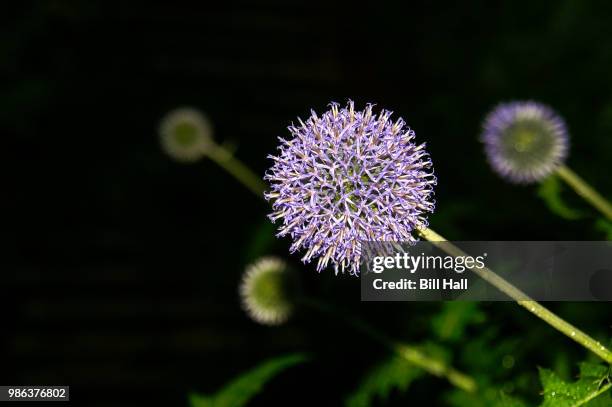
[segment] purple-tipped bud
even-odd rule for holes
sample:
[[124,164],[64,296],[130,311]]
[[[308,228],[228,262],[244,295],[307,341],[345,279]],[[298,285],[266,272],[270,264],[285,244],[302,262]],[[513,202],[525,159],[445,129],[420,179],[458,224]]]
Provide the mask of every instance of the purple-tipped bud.
[[481,140],[485,146],[485,152],[488,160],[493,169],[502,177],[514,183],[531,183],[539,181],[549,175],[564,162],[568,152],[569,138],[567,129],[564,120],[549,107],[536,102],[529,101],[500,104],[485,119]]
[[305,122],[299,119],[299,126],[289,126],[291,137],[280,140],[279,156],[269,156],[275,162],[264,178],[270,182],[271,190],[264,196],[272,202],[273,212],[269,217],[272,221],[281,220],[278,236],[290,236],[293,241],[289,251],[306,250],[302,260],[307,263],[318,257],[317,270],[321,271],[331,262],[336,272],[348,270],[353,275],[358,275],[361,251],[359,240],[415,242],[414,229],[427,226],[426,213],[434,211],[433,186],[437,183],[432,171],[432,164],[424,144],[414,144],[414,132],[407,127],[401,118],[391,122],[391,112],[384,110],[374,114],[370,104],[362,111],[355,111],[353,102],[349,101],[348,105],[342,108],[336,103],[331,103],[328,111],[319,116],[314,111]]

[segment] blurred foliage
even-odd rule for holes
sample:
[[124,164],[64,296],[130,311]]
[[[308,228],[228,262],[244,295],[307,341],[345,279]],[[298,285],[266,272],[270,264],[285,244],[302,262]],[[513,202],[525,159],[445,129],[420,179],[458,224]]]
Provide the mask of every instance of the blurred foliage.
[[522,401],[503,392],[503,391],[493,388],[485,388],[477,394],[472,394],[456,391],[450,393],[447,399],[448,405],[452,406],[463,407],[469,406],[470,407],[526,407],[526,404]]
[[471,324],[479,324],[484,322],[486,318],[485,314],[479,310],[478,303],[474,302],[445,302],[442,306],[442,310],[435,316],[431,319],[432,329],[435,335],[440,339],[445,341],[456,342],[464,338],[467,326]]
[[407,390],[411,383],[425,375],[424,371],[407,362],[406,360],[398,356],[392,356],[387,360],[369,369],[366,375],[357,388],[346,400],[346,406],[351,407],[366,407],[372,404],[377,400],[383,403],[387,401],[393,391],[404,392]]
[[546,204],[551,211],[552,212],[561,217],[568,220],[575,220],[584,216],[582,212],[574,209],[567,205],[561,196],[562,188],[560,179],[555,175],[551,175],[541,182],[538,189],[538,196],[543,199]]
[[612,222],[609,221],[603,218],[598,218],[595,223],[595,227],[597,230],[603,232],[607,240],[612,240]]
[[274,358],[267,361],[255,368],[242,374],[213,395],[207,396],[193,393],[189,395],[189,399],[191,407],[238,407],[246,405],[253,397],[261,391],[266,383],[282,371],[292,366],[302,363],[308,359],[304,354],[293,354]]

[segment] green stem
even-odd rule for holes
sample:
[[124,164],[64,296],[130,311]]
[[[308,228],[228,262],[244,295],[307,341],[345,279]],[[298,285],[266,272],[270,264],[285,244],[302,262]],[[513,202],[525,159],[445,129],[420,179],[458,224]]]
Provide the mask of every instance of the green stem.
[[[608,363],[612,365],[612,352],[600,343],[564,320],[531,298],[488,268],[472,269],[476,274],[515,300],[521,306],[600,357]],[[258,176],[224,148],[217,145],[207,153],[211,159],[219,164],[256,195],[261,198],[266,187]],[[557,170],[557,174],[569,184],[581,195],[612,220],[612,206],[594,190],[574,173],[563,165]],[[465,253],[432,230],[426,228],[419,231],[422,236],[451,255],[458,256],[465,256]],[[419,358],[402,348],[403,345],[390,341],[380,334],[367,329],[362,326],[360,330],[379,340],[395,351],[406,357],[414,358],[414,363],[418,363]],[[357,328],[359,324],[350,323]],[[441,369],[438,365],[434,370]]]
[[566,166],[560,166],[556,171],[557,175],[566,182],[569,186],[573,188],[575,192],[603,214],[608,220],[612,220],[612,204],[609,202],[587,183],[574,172]]
[[263,198],[263,194],[266,188],[265,184],[258,175],[231,154],[225,147],[218,145],[214,145],[211,149],[207,151],[207,156],[228,172],[258,197]]
[[301,302],[305,305],[320,312],[334,316],[344,321],[356,330],[368,336],[399,356],[408,362],[420,368],[437,377],[445,378],[453,385],[467,392],[476,392],[476,383],[472,378],[456,370],[442,362],[427,355],[415,347],[393,340],[362,320],[338,311],[332,306],[316,300],[305,298]]
[[[612,352],[602,345],[602,344],[564,320],[531,298],[526,294],[488,268],[487,267],[470,269],[475,273],[488,282],[513,299],[520,305],[556,329],[594,353],[610,364],[612,364]],[[452,256],[466,256],[466,253],[432,230],[427,228],[418,231],[424,238]]]
[[584,398],[575,402],[575,403],[570,406],[573,407],[578,407],[584,405],[590,401],[594,399],[605,392],[611,388],[612,388],[612,384],[608,383],[596,391],[588,395]]

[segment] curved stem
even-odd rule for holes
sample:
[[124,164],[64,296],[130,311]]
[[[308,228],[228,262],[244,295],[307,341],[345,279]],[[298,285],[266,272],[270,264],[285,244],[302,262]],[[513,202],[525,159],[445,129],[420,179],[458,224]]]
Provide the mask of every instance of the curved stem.
[[[600,357],[609,364],[612,364],[612,352],[600,343],[588,335],[564,320],[531,298],[526,294],[488,268],[484,267],[480,269],[476,268],[470,270],[485,280],[513,299],[520,305],[553,327]],[[429,241],[452,256],[466,256],[466,253],[429,228],[418,230],[422,237]]]
[[442,377],[447,379],[451,384],[467,392],[476,392],[476,383],[472,378],[456,370],[442,362],[427,355],[415,347],[394,340],[390,338],[362,320],[346,314],[339,311],[330,305],[313,299],[303,298],[301,303],[320,312],[337,317],[345,322],[356,330],[368,336],[399,356],[408,362],[420,368],[437,377]]
[[219,145],[215,145],[207,152],[207,156],[228,172],[258,197],[263,198],[263,194],[266,188],[265,184],[258,175],[236,158],[224,147]]
[[560,166],[556,171],[557,175],[566,182],[569,186],[573,188],[575,192],[603,214],[608,220],[612,220],[612,204],[609,202],[585,181],[569,168],[565,166]]

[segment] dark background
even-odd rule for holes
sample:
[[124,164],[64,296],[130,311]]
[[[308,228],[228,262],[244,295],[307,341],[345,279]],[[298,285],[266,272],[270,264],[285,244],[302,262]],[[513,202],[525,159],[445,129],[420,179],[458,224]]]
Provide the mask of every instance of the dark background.
[[[612,196],[609,174],[612,140],[612,3],[575,0],[437,3],[262,1],[250,5],[200,2],[192,4],[61,0],[3,4],[0,14],[0,127],[4,173],[2,232],[5,238],[0,289],[2,384],[70,384],[73,405],[108,406],[186,406],[187,391],[214,392],[234,376],[266,358],[292,351],[310,351],[314,361],[278,376],[252,403],[256,405],[338,405],[357,385],[368,367],[385,355],[384,350],[327,317],[303,311],[285,327],[267,328],[252,323],[240,309],[236,287],[246,263],[264,254],[280,254],[295,263],[310,293],[332,300],[397,337],[416,342],[429,337],[429,318],[440,309],[440,304],[359,304],[358,280],[347,275],[335,277],[331,270],[318,275],[312,266],[299,266],[299,256],[288,256],[288,241],[274,239],[265,205],[209,160],[186,166],[174,162],[159,149],[157,123],[167,111],[186,104],[203,110],[214,123],[216,141],[235,144],[237,156],[261,175],[271,163],[266,158],[290,122],[314,109],[322,112],[330,101],[372,102],[396,112],[416,131],[418,142],[427,141],[438,179],[436,213],[430,218],[433,228],[453,240],[599,240],[604,236],[594,229],[595,214],[569,192],[567,201],[593,215],[570,223],[551,214],[532,188],[506,184],[489,170],[477,139],[483,115],[498,101],[532,98],[552,105],[569,123],[572,145],[568,164],[603,193]],[[581,348],[511,304],[482,304],[488,323],[473,328],[474,337],[494,325],[500,335],[521,342],[516,368],[528,375],[526,399],[538,401],[537,365],[552,367],[559,353],[572,365],[587,355]],[[611,337],[610,304],[549,304],[562,315],[599,338]],[[387,405],[444,403],[441,392],[449,389],[444,380],[422,379],[405,394],[394,394]],[[461,357],[473,338],[468,337],[453,349],[458,368],[472,369]],[[502,366],[481,368],[481,375],[497,376]]]

